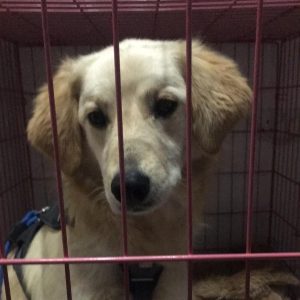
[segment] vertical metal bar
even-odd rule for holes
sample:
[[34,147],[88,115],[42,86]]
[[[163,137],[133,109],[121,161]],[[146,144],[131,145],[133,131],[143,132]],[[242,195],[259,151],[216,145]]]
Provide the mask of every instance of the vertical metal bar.
[[[254,206],[253,210],[257,212],[256,215],[255,230],[253,227],[252,230],[252,234],[254,238],[255,236],[259,227],[258,217],[259,219],[259,198],[261,190],[260,189],[261,184],[260,183],[262,177],[263,179],[263,175],[259,173],[263,169],[265,169],[265,166],[261,169],[262,136],[264,134],[259,127],[258,131],[259,133],[256,139],[256,158],[257,163],[256,167],[256,171],[254,171],[256,175],[255,190],[255,196],[253,196],[253,206]],[[264,71],[265,73],[264,65],[265,49],[266,48],[262,47],[260,56],[261,66],[260,77],[264,79]],[[263,104],[262,102],[258,104],[257,110],[259,110],[258,117],[259,115],[259,121],[258,119],[259,124],[262,124],[263,116]],[[263,99],[263,95],[262,94],[264,86],[260,86],[258,92],[259,93],[260,93],[262,99]]]
[[[293,78],[293,82],[292,84],[294,91],[293,95],[294,97],[292,108],[292,112],[293,120],[296,120],[299,112],[297,110],[297,100],[299,99],[297,93],[299,86],[298,84],[297,86],[297,80],[299,77],[300,69],[299,71],[300,61],[296,61],[298,62],[294,64],[294,72],[295,76]],[[293,162],[291,169],[290,176],[290,178],[297,180],[297,165]],[[298,59],[298,60],[300,59],[295,57],[297,57],[297,51],[299,54],[299,50],[298,45],[300,42],[299,38],[298,40],[294,40],[294,50],[292,58]],[[297,152],[295,143],[293,143],[292,155],[292,159],[297,158]],[[290,129],[292,134],[293,132],[297,133],[297,128],[296,123],[298,123],[294,121]]]
[[[192,219],[192,180],[191,157],[191,152],[192,144],[191,146],[192,122],[192,45],[191,34],[192,4],[192,0],[186,0],[186,33],[185,31],[186,39],[186,75],[186,104],[185,108],[186,120],[185,128],[186,148],[186,177],[187,187],[186,191],[187,201],[187,226],[188,244],[187,246],[188,250],[188,254],[193,254],[192,234],[193,236]],[[192,299],[192,263],[187,261],[188,275],[188,292],[187,299]]]
[[[295,88],[295,107],[294,111],[295,117],[296,118],[299,113],[300,107],[300,99],[299,95],[300,87],[300,58],[298,55],[296,67],[297,68],[295,82],[294,84]],[[294,125],[292,129],[293,131],[294,132],[298,134],[300,133],[300,127],[299,122],[294,122]],[[294,172],[293,176],[297,181],[297,166],[299,166],[299,164],[295,163],[294,166]],[[299,38],[297,39],[296,54],[298,50],[298,54],[300,51],[300,40]],[[296,162],[299,157],[299,154],[300,152],[297,148],[296,153]],[[300,181],[300,178],[298,178],[298,181]],[[299,142],[298,145],[300,144]],[[300,209],[300,204],[299,207]]]
[[[283,249],[285,239],[287,237],[285,232],[286,226],[284,222],[284,217],[286,210],[286,202],[288,182],[285,178],[284,179],[281,175],[286,175],[288,159],[288,155],[289,145],[287,144],[282,150],[282,161],[281,159],[282,166],[280,172],[281,185],[279,188],[279,208],[278,213],[280,216],[281,221],[284,226],[280,226],[280,239],[279,237],[280,244],[280,248]],[[289,113],[289,104],[290,100],[289,99],[290,93],[289,87],[291,75],[290,66],[289,59],[290,61],[291,48],[291,44],[289,40],[285,46],[286,51],[285,54],[284,84],[283,89],[284,96],[283,103],[283,107],[281,111],[284,119],[282,121],[283,127],[283,131],[282,136],[284,143],[288,135],[288,130],[287,125],[289,121],[288,115]]]
[[[8,172],[7,165],[6,163],[0,167],[2,182],[0,189],[0,193],[2,208],[0,211],[0,238],[3,238],[7,230],[7,216],[10,216],[3,210],[9,206],[5,204],[4,194],[6,189],[9,185],[8,178]],[[8,147],[5,147],[5,142],[6,136],[4,131],[4,127],[0,127],[0,141],[2,142],[0,145],[0,154],[2,157],[6,157],[5,153],[6,153]],[[3,66],[5,65],[5,59],[6,61],[4,50],[4,41],[0,40],[0,65]],[[0,112],[0,119],[4,119],[6,111],[6,107],[8,104],[7,98],[3,103]],[[7,88],[5,82],[0,82],[1,91],[0,96],[4,95],[5,92],[4,89]],[[0,73],[1,78],[6,79],[5,74],[7,71],[4,66],[0,69]],[[2,91],[3,88],[3,93]]]
[[[3,278],[5,290],[6,300],[10,300],[12,299],[11,296],[10,286],[8,276],[7,266],[6,265],[2,265]],[[0,258],[2,259],[3,257],[2,253],[1,253],[0,254]],[[1,295],[1,291],[2,287],[0,285],[0,297]],[[0,251],[1,252],[1,250]]]
[[[292,116],[292,124],[290,127],[290,137],[292,137],[292,134],[297,131],[296,123],[297,117],[299,112],[297,112],[297,79],[299,75],[299,60],[298,63],[294,63],[293,70],[292,88],[292,102],[291,106]],[[293,137],[293,140],[291,152],[291,163],[289,176],[292,180],[293,179],[297,180],[296,173],[296,167],[295,163],[297,156],[295,139]],[[298,41],[294,39],[293,42],[294,44],[293,49],[293,53],[291,57],[291,59],[297,59],[297,53],[299,53],[299,49],[297,47],[297,42],[299,42],[299,38]],[[292,199],[292,192],[290,191],[289,195],[289,199]],[[291,204],[289,209],[293,210],[293,206]],[[292,211],[289,216],[289,218],[292,214]],[[295,186],[294,183],[293,186]]]
[[[9,53],[8,52],[7,59],[9,56],[10,66],[10,70],[11,70],[9,78],[10,86],[13,92],[11,94],[12,98],[10,103],[13,103],[15,112],[18,116],[13,133],[19,135],[22,129],[20,124],[19,111],[19,105],[18,101],[20,96],[19,90],[18,92],[15,79],[15,72],[16,74],[15,65],[14,49],[12,45],[9,45],[8,49]],[[12,197],[12,202],[11,202],[14,215],[14,220],[17,220],[22,213],[23,204],[18,206],[16,199],[21,199],[20,192],[21,187],[23,186],[26,181],[22,181],[12,192],[13,196]],[[24,178],[24,164],[22,163],[16,164],[18,163],[14,162],[14,170],[16,175],[15,179],[19,180],[19,178]],[[20,139],[16,139],[18,140],[12,141],[13,148],[20,150],[19,145],[20,147]],[[12,158],[15,158],[15,155],[13,153]]]
[[[26,125],[26,113],[25,108],[26,104],[26,100],[24,96],[23,84],[22,79],[22,75],[20,57],[19,49],[18,45],[15,45],[14,48],[15,59],[17,66],[18,86],[19,84],[20,97],[22,97],[22,108],[23,126],[25,129]],[[29,181],[30,189],[30,201],[31,202],[27,203],[29,207],[27,208],[32,207],[34,206],[34,202],[33,195],[34,195],[33,191],[32,174],[32,168],[30,152],[29,145],[30,144],[26,143],[26,153],[28,168],[28,174],[30,182]]]
[[[248,138],[249,132],[249,122],[247,122],[246,125],[246,135],[245,137],[246,141],[245,146],[244,165],[244,169],[243,169],[246,175],[247,169],[247,162],[248,152],[249,136]],[[251,66],[250,68],[251,62],[250,64],[251,56],[251,45],[249,42],[247,45],[247,78],[250,78],[251,72]],[[243,195],[245,198],[246,194],[247,184],[247,179],[245,175],[243,185]],[[243,228],[245,228],[246,224],[245,218],[243,218],[242,223]],[[246,207],[245,209],[246,204],[244,201],[243,204],[242,210],[245,211],[246,211]]]
[[[8,186],[15,186],[15,189],[11,189],[6,196],[11,198],[8,203],[9,217],[9,221],[13,221],[17,220],[16,212],[17,208],[15,207],[14,194],[18,187],[15,183],[18,183],[18,174],[22,172],[20,172],[19,168],[16,168],[16,162],[13,158],[13,151],[9,150],[13,147],[14,140],[9,138],[16,134],[16,128],[17,123],[13,122],[8,128],[7,133],[8,140],[7,144],[11,145],[6,147],[6,157],[8,160],[8,162],[12,162],[10,166],[8,163],[8,174],[11,175],[11,180],[8,180]],[[10,92],[8,94],[6,99],[7,103],[5,104],[9,105],[12,110],[16,109],[15,105],[15,101],[13,95],[14,88],[11,76],[12,65],[11,64],[11,52],[9,48],[9,44],[4,42],[4,50],[5,62],[4,66],[5,71],[6,85]],[[7,109],[7,113],[10,111]]]
[[[232,234],[233,230],[233,210],[234,206],[233,202],[234,188],[234,178],[236,178],[240,175],[234,173],[234,164],[235,152],[234,154],[235,148],[235,135],[240,134],[233,131],[231,133],[231,159],[230,157],[231,164],[230,169],[231,167],[230,178],[230,202],[229,219],[230,217],[229,226],[229,245],[230,249],[232,248],[233,244],[233,238]],[[236,47],[237,47],[236,43],[234,43],[233,48],[233,59],[236,60],[236,59],[237,53],[236,55],[237,50]]]
[[[255,45],[254,63],[253,80],[253,94],[252,111],[251,120],[250,143],[250,147],[248,173],[248,179],[247,202],[247,214],[246,237],[246,253],[251,253],[252,243],[252,230],[253,208],[253,189],[254,179],[255,159],[256,141],[257,119],[257,106],[259,89],[260,81],[260,57],[261,47],[262,25],[262,20],[263,0],[257,0],[256,28]],[[250,280],[250,265],[248,261],[246,263],[245,298],[249,300]]]
[[[290,68],[289,72],[290,76],[290,79],[288,83],[289,96],[288,103],[288,110],[287,117],[288,123],[286,135],[289,142],[288,145],[288,151],[285,174],[289,179],[287,183],[287,187],[285,195],[287,200],[292,200],[292,194],[292,190],[294,186],[293,179],[293,170],[295,162],[294,159],[295,148],[294,146],[294,137],[292,137],[293,129],[292,125],[297,117],[295,114],[294,95],[296,73],[295,69],[296,65],[294,61],[292,61],[296,59],[296,44],[294,39],[290,43],[290,48],[289,59],[288,63]],[[285,202],[285,214],[283,217],[285,221],[292,220],[292,210],[294,209],[292,201],[289,203]],[[290,249],[291,235],[286,228],[285,233],[285,242],[284,249]],[[292,141],[289,140],[293,139]],[[290,222],[293,223],[293,221]]]
[[158,17],[160,2],[160,0],[156,0],[156,5],[154,15],[153,28],[152,32],[152,36],[155,40],[156,36],[156,30]]
[[274,199],[275,195],[276,195],[274,190],[275,188],[275,168],[277,153],[278,128],[278,111],[279,107],[280,89],[280,82],[282,62],[282,45],[280,41],[277,45],[277,53],[276,58],[277,56],[276,73],[276,80],[275,103],[275,108],[274,125],[273,142],[272,161],[271,180],[270,203],[270,207],[268,235],[268,246],[270,247],[272,243],[272,233],[273,221]]
[[[117,0],[112,0],[112,25],[113,41],[114,51],[115,73],[116,100],[117,113],[118,133],[119,159],[120,178],[121,194],[122,218],[123,249],[123,255],[128,256],[127,228],[127,216],[126,197],[125,174],[124,149],[123,127],[122,114],[122,105],[121,82],[120,63],[119,42],[118,9],[118,5]],[[128,266],[125,262],[124,267],[124,279],[125,299],[129,300],[129,289],[128,270]]]
[[[282,226],[279,224],[283,221],[278,217],[281,210],[283,186],[284,182],[282,177],[278,175],[280,175],[283,164],[284,158],[284,149],[282,146],[278,149],[277,170],[274,171],[277,175],[276,193],[277,203],[277,209],[276,213],[277,217],[277,227],[275,230],[277,237],[278,245],[281,240]],[[280,89],[281,93],[278,102],[278,106],[280,101],[284,104],[285,97],[286,83],[288,70],[287,63],[288,56],[286,42],[282,46],[282,60],[281,64],[282,64],[280,80]],[[284,122],[278,122],[278,130],[282,141],[283,134],[284,130]],[[278,113],[280,113],[279,117],[280,121],[284,115],[283,109],[278,107]]]
[[[297,98],[296,109],[297,113],[299,113],[300,107],[300,59],[298,55],[297,73],[296,82],[295,81],[296,87],[296,100]],[[299,237],[300,233],[300,207],[299,202],[298,200],[298,205],[296,209],[297,210],[296,215],[296,227],[298,230],[295,235],[295,248],[293,249],[299,249],[300,245],[300,241]],[[296,145],[296,152],[297,154],[295,162],[295,166],[299,166],[300,154],[300,143],[299,141]],[[295,200],[296,199],[300,199],[300,186],[298,185],[297,187]],[[296,124],[294,129],[296,133],[300,133],[300,126],[299,122]],[[300,170],[299,170],[297,175],[297,167],[295,167],[295,178],[299,180],[300,180],[300,176],[298,179],[297,176],[299,173],[300,175]],[[299,54],[300,51],[300,41],[298,38],[298,46],[297,50]]]
[[260,80],[260,59],[261,37],[261,28],[262,12],[263,0],[258,0],[257,14],[256,33],[255,53],[254,62],[253,85],[253,94],[252,111],[251,120],[250,143],[249,165],[248,186],[248,193],[247,202],[248,206],[247,211],[247,217],[246,240],[246,252],[249,253],[251,252],[251,246],[252,240],[251,236],[252,230],[252,219],[253,197],[253,191],[254,173],[255,161],[256,139],[257,117],[257,108],[258,96]]
[[122,213],[123,231],[123,237],[124,241],[123,245],[124,249],[124,255],[128,255],[127,240],[127,224],[126,201],[125,173],[124,152],[123,125],[122,110],[121,82],[120,66],[119,45],[118,17],[117,4],[117,0],[113,0],[113,42],[114,50],[115,72],[116,99],[117,114],[118,120],[118,129],[119,151],[119,162],[120,172],[121,194]]
[[[0,212],[1,219],[0,228],[0,259],[4,258],[5,254],[4,247],[1,246],[4,245],[4,240],[5,232],[4,225],[7,225],[6,216],[5,212],[2,209]],[[11,300],[10,284],[9,283],[8,277],[7,266],[3,265],[1,265],[3,274],[5,293],[7,300]],[[0,54],[0,61],[1,65],[5,66],[4,62],[8,59],[7,58],[5,54],[5,43],[0,40],[0,45],[1,49]],[[3,172],[1,175],[3,175],[4,179],[5,180],[8,174],[6,169],[4,165],[1,168]],[[5,68],[1,68],[2,70],[2,78],[6,78],[5,73],[6,72]],[[0,288],[0,296],[1,298],[2,287],[1,285]],[[5,82],[3,88],[9,88],[8,85],[6,87]],[[4,195],[3,198],[3,207],[5,206],[4,199]],[[5,138],[5,134],[3,132],[3,139]],[[4,181],[4,183],[3,188],[7,187],[6,186]],[[8,102],[4,103],[8,106]],[[9,183],[7,180],[7,184],[9,185]],[[5,101],[8,101],[6,98]],[[5,146],[2,147],[5,148]]]
[[[220,230],[221,226],[220,217],[222,212],[221,211],[221,200],[223,182],[224,178],[226,175],[223,174],[220,169],[220,166],[218,166],[218,172],[216,185],[217,185],[216,189],[217,193],[217,202],[216,215],[213,217],[216,218],[216,249],[220,249],[220,244],[222,244],[220,241]],[[223,50],[223,44],[221,43],[219,44],[218,45],[218,49],[221,53]]]
[[[56,120],[56,114],[54,92],[54,88],[53,84],[51,63],[50,46],[49,33],[48,26],[47,5],[46,0],[41,0],[42,8],[42,24],[43,36],[44,52],[46,68],[47,81],[48,85],[49,101],[51,120],[53,139],[54,153],[55,163],[56,179],[59,202],[60,216],[60,222],[62,234],[63,252],[64,258],[68,258],[68,249],[66,227],[64,207],[63,191],[62,186],[61,166],[60,162],[59,151],[58,132]],[[67,295],[67,299],[70,300],[72,299],[70,272],[69,264],[65,263],[65,275]]]
[[[10,284],[9,283],[7,267],[6,265],[0,265],[0,266],[2,269],[4,283],[6,299],[9,300],[11,300]],[[1,227],[0,228],[0,259],[2,259],[5,257],[4,253],[5,252],[1,250],[4,249],[2,246],[4,243],[3,236],[4,238],[4,233]],[[1,300],[2,287],[0,284],[0,298]]]

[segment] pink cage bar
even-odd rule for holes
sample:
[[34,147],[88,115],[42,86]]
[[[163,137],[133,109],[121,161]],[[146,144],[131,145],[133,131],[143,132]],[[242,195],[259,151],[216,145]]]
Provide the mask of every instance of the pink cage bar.
[[[129,300],[128,274],[127,265],[132,262],[183,261],[188,264],[188,300],[192,297],[191,282],[192,261],[244,261],[246,266],[245,289],[245,299],[249,299],[249,284],[251,280],[251,262],[258,260],[279,260],[285,262],[296,275],[300,276],[300,106],[300,1],[263,0],[207,1],[153,0],[117,1],[93,0],[53,1],[49,0],[13,1],[0,1],[0,160],[1,164],[0,175],[0,263],[3,267],[6,298],[11,299],[6,266],[14,264],[65,264],[67,298],[72,300],[72,288],[69,265],[79,263],[122,263],[124,267],[124,280],[125,298]],[[186,38],[186,158],[188,243],[186,255],[129,256],[127,246],[126,196],[124,180],[124,167],[120,63],[118,40],[129,36],[167,39]],[[67,239],[58,144],[52,74],[53,61],[58,61],[65,51],[74,54],[86,52],[111,43],[114,44],[116,96],[116,104],[118,115],[119,152],[122,213],[123,257],[69,257]],[[225,154],[227,160],[216,174],[215,205],[207,209],[204,217],[207,222],[215,225],[215,235],[205,231],[200,253],[193,253],[192,236],[191,108],[191,39],[193,35],[201,35],[203,39],[239,61],[243,72],[250,80],[254,91],[251,120],[237,126],[225,142],[229,149]],[[28,209],[49,203],[49,194],[52,189],[53,197],[58,198],[61,215],[62,237],[64,258],[42,259],[8,259],[3,256],[2,246],[9,229]],[[50,166],[27,146],[25,130],[30,103],[41,78],[47,79],[48,85],[55,154],[55,168]],[[239,222],[241,230],[236,233],[235,222]],[[235,246],[239,241],[242,247],[237,252]],[[56,182],[56,193],[52,187]],[[57,176],[54,182],[53,173]],[[46,68],[37,67],[42,64]]]

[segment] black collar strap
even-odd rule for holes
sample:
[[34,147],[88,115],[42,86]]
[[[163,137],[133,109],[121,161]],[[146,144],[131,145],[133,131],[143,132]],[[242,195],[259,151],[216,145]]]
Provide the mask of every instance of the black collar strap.
[[129,271],[130,291],[133,297],[132,300],[151,300],[153,293],[162,271],[164,266],[153,263],[149,264],[133,264],[129,265]]

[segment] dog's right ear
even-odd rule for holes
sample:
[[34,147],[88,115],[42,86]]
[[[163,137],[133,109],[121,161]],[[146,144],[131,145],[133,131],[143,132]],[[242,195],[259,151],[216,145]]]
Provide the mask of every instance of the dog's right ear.
[[[53,80],[56,109],[57,128],[58,134],[59,152],[62,169],[65,174],[72,174],[80,164],[81,158],[81,135],[80,126],[78,120],[78,97],[80,90],[80,80],[74,70],[74,60],[68,59],[64,61],[55,75]],[[27,128],[27,134],[29,140],[33,146],[43,153],[52,158],[54,157],[54,152],[50,111],[48,89],[47,84],[40,89],[38,96],[34,99],[34,111]]]
[[[195,39],[192,44],[192,99],[193,121],[193,133],[196,140],[204,152],[208,154],[214,154],[218,152],[227,133],[231,130],[238,120],[247,115],[252,97],[252,92],[246,79],[240,72],[238,67],[235,62],[219,53],[213,51]],[[181,63],[183,74],[185,69],[185,41],[182,45],[182,54]]]

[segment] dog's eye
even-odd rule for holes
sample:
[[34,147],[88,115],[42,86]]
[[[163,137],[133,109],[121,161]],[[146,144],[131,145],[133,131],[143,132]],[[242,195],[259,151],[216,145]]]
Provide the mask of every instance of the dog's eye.
[[96,110],[98,111],[94,111],[88,114],[88,119],[91,125],[98,128],[103,128],[107,126],[108,120],[106,116],[101,110]]
[[167,118],[169,116],[176,110],[178,103],[175,101],[167,99],[160,99],[155,102],[153,110],[155,117],[159,118],[159,117],[163,118]]

